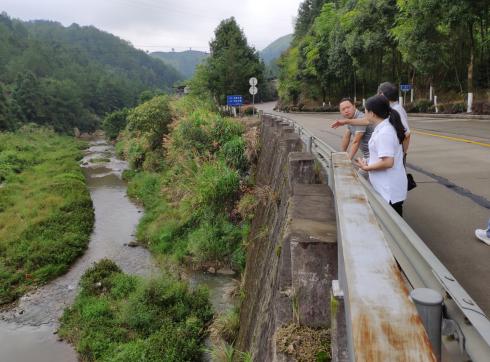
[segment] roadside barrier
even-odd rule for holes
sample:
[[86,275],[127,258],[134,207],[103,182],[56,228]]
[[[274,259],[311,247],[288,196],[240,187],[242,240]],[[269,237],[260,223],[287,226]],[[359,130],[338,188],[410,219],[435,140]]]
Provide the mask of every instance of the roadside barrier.
[[[474,361],[488,361],[490,357],[490,320],[447,269],[403,219],[376,193],[368,181],[356,172],[347,156],[316,137],[300,124],[286,117],[259,111],[260,116],[289,124],[301,138],[308,152],[312,152],[323,167],[336,201],[339,259],[339,282],[333,287],[334,293],[343,297],[347,332],[347,345],[350,361],[396,360],[403,361],[414,361],[439,360],[441,355],[433,336],[449,336],[458,341],[461,351]],[[411,318],[416,306],[410,301],[406,287],[415,291],[419,288],[429,288],[443,296],[441,328],[432,326],[428,329],[427,313],[422,312],[420,301],[416,301],[418,310],[431,339],[434,350],[433,356],[430,347],[426,348],[420,330]],[[411,293],[421,295],[425,293]]]

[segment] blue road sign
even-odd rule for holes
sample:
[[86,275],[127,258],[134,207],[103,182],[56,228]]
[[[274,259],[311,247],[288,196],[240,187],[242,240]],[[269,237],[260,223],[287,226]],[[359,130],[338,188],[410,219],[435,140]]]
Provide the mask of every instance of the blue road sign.
[[400,84],[400,88],[402,92],[409,92],[411,90],[412,86],[411,84]]
[[227,105],[230,106],[239,106],[243,105],[243,96],[239,95],[231,95],[227,96]]

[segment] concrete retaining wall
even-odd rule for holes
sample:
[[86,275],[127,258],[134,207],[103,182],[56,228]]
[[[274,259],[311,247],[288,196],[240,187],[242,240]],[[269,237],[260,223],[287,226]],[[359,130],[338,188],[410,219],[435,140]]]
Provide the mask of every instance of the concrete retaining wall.
[[311,154],[303,152],[302,142],[287,124],[264,117],[261,135],[261,152],[257,168],[256,181],[261,200],[253,222],[248,244],[247,263],[244,277],[239,335],[235,345],[236,349],[251,352],[254,361],[289,361],[288,356],[278,353],[275,348],[274,333],[279,328],[294,321],[307,326],[330,328],[330,295],[331,281],[337,277],[337,259],[336,224],[333,197],[327,185],[313,183],[319,178],[315,173],[315,161]]

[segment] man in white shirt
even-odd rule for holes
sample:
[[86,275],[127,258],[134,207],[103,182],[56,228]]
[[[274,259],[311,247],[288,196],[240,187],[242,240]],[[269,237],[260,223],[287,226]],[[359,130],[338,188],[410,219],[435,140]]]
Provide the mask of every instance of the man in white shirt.
[[398,99],[399,94],[398,89],[395,85],[389,82],[384,82],[379,85],[378,90],[378,94],[382,94],[389,100],[391,108],[395,110],[399,113],[402,123],[405,128],[405,139],[402,145],[403,146],[404,158],[405,158],[408,151],[410,140],[410,129],[408,123],[408,117],[406,112],[402,105],[399,104]]

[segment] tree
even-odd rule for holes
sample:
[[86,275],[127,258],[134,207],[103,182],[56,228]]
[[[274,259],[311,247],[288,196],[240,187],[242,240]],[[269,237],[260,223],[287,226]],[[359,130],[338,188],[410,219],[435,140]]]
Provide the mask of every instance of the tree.
[[217,101],[221,104],[225,104],[227,95],[236,94],[248,95],[249,86],[248,81],[250,77],[256,77],[261,85],[264,79],[264,64],[260,62],[258,54],[253,47],[248,46],[246,38],[233,17],[220,22],[215,31],[215,37],[210,43],[211,52],[210,56],[201,68],[204,73],[204,77],[200,73],[198,76],[205,79],[208,88]]
[[36,76],[31,72],[27,72],[22,75],[18,75],[12,97],[22,112],[18,115],[21,122],[29,122],[42,123],[41,113],[42,101],[41,91],[39,82]]
[[10,130],[12,128],[13,124],[11,117],[12,116],[7,97],[6,97],[3,85],[0,82],[0,131]]
[[448,67],[449,62],[447,45],[449,36],[447,27],[442,26],[441,17],[433,15],[443,13],[444,5],[439,1],[429,1],[407,0],[398,2],[399,10],[396,20],[396,25],[391,31],[398,43],[398,48],[402,55],[404,61],[412,65],[418,73],[428,78],[431,84],[435,75]]
[[124,109],[110,113],[104,119],[102,123],[102,127],[105,132],[106,136],[107,137],[112,140],[116,139],[121,131],[126,127],[129,110],[125,107]]

